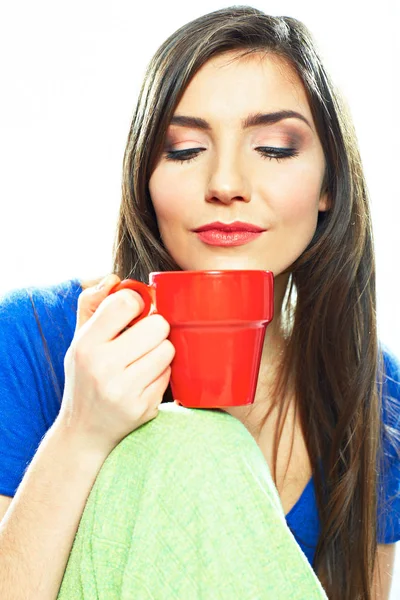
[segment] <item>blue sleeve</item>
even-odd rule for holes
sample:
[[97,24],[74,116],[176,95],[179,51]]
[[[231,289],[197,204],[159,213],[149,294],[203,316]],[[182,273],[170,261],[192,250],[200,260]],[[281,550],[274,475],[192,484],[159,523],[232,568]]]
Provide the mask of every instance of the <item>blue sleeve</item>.
[[[72,338],[71,325],[63,316],[61,309],[65,306],[53,289],[32,289],[33,305],[27,287],[7,292],[0,297],[0,494],[13,497],[26,470],[47,430],[51,427],[59,411],[64,383],[63,358]],[[35,313],[39,317],[40,327],[36,321]],[[42,333],[48,346],[43,342]]]
[[378,526],[377,537],[378,543],[387,544],[396,542],[400,540],[400,362],[386,347],[382,346],[384,363],[384,370],[382,384],[382,417],[384,428],[382,442],[382,455],[378,479]]

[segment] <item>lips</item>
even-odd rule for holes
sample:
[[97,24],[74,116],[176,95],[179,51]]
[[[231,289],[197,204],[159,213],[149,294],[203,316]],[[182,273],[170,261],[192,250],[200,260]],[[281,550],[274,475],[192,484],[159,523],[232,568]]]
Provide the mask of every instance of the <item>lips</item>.
[[257,238],[264,233],[261,231],[256,232],[244,231],[226,231],[214,229],[196,232],[196,234],[202,242],[208,245],[215,246],[240,246],[249,242]]
[[231,223],[215,222],[206,224],[192,231],[199,232],[211,231],[230,232],[248,232],[257,233],[261,232],[266,231],[266,229],[251,223],[236,221]]

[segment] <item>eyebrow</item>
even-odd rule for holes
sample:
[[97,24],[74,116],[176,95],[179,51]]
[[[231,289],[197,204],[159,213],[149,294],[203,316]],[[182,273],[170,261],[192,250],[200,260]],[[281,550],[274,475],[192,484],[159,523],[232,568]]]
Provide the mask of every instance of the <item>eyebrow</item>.
[[[282,120],[292,118],[296,118],[301,120],[307,124],[312,129],[311,125],[307,119],[300,113],[290,110],[282,110],[277,112],[267,113],[260,113],[250,114],[249,116],[242,120],[242,128],[245,129],[256,126],[274,124]],[[170,125],[177,125],[177,126],[194,128],[206,131],[211,131],[211,125],[204,119],[197,117],[178,115],[174,115],[170,121]]]

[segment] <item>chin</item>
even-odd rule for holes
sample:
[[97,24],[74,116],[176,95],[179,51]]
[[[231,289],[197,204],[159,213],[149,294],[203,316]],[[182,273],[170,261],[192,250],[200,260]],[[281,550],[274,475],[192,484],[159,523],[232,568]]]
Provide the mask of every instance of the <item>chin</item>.
[[185,261],[175,259],[175,260],[183,270],[269,270],[274,271],[266,262],[259,259],[248,257],[216,256],[211,259],[208,257],[203,260],[199,260],[199,258],[193,261],[183,260]]

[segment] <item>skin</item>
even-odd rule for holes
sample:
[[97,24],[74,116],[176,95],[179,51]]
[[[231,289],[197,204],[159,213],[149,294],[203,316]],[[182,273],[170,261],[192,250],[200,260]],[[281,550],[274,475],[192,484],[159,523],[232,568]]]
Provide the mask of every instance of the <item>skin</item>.
[[[168,127],[164,150],[149,180],[149,189],[163,243],[168,251],[183,270],[228,269],[256,269],[271,270],[274,274],[275,293],[274,302],[275,316],[266,333],[255,402],[251,407],[238,407],[226,409],[253,429],[268,407],[268,393],[282,342],[281,307],[289,277],[287,270],[306,248],[314,235],[319,211],[325,211],[329,209],[328,195],[321,192],[325,168],[325,158],[302,82],[292,67],[277,57],[256,54],[230,61],[239,54],[235,51],[230,51],[207,62],[196,74],[186,89],[173,115],[202,117],[211,125],[211,131],[172,125]],[[227,222],[238,220],[256,224],[267,229],[260,237],[242,246],[222,247],[206,245],[190,230],[216,220]],[[307,118],[309,125],[296,118],[286,119],[272,125],[259,125],[243,130],[241,121],[252,113],[268,113],[283,109],[297,111]],[[261,146],[296,149],[298,156],[279,159],[263,156],[257,149]],[[166,159],[166,151],[202,148],[194,159],[182,163]]]

